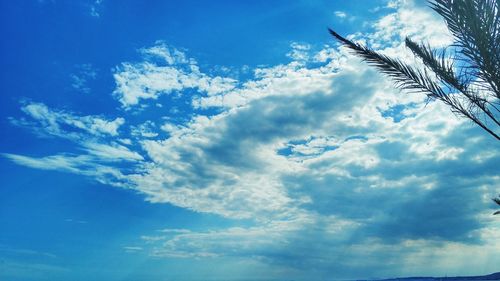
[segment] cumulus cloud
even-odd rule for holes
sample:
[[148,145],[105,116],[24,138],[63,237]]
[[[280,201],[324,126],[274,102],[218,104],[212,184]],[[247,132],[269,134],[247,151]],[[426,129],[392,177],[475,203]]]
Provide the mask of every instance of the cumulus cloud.
[[155,122],[149,120],[145,122],[136,126],[131,127],[131,134],[136,137],[141,138],[153,138],[158,136],[158,134],[155,130]]
[[297,62],[304,62],[308,60],[309,56],[308,52],[311,48],[312,47],[308,44],[302,44],[296,42],[292,43],[290,47],[291,47],[292,51],[287,54],[287,56]]
[[217,76],[213,77],[201,72],[195,60],[186,57],[184,53],[163,43],[159,42],[158,44],[150,48],[141,49],[141,53],[146,57],[146,61],[135,63],[127,62],[116,68],[114,75],[116,86],[114,93],[125,109],[138,104],[140,100],[155,99],[162,95],[176,93],[186,89],[196,89],[202,92],[210,95],[228,91],[234,88],[236,82],[234,79]]
[[[171,204],[197,212],[216,214],[233,221],[235,226],[204,231],[165,229],[159,233],[145,233],[142,239],[145,246],[129,246],[149,250],[152,256],[172,258],[211,258],[236,257],[274,266],[292,265],[304,272],[352,277],[359,271],[379,276],[391,273],[405,275],[426,271],[430,274],[446,274],[446,268],[465,264],[464,251],[480,255],[475,264],[483,264],[485,269],[494,270],[495,264],[489,258],[500,249],[497,227],[492,226],[487,214],[488,195],[498,188],[498,167],[500,158],[494,141],[463,120],[456,117],[441,103],[427,101],[424,95],[399,93],[390,82],[341,48],[326,47],[313,53],[307,45],[292,45],[291,63],[254,69],[254,78],[244,81],[206,74],[199,69],[196,61],[177,49],[159,43],[141,51],[145,61],[133,63],[126,62],[116,68],[114,74],[116,85],[114,95],[124,109],[129,109],[170,94],[182,95],[185,88],[198,91],[190,98],[193,109],[213,110],[211,115],[195,114],[185,122],[167,118],[153,121],[147,119],[130,127],[129,135],[118,134],[125,121],[120,118],[110,121],[100,117],[77,117],[66,112],[51,110],[40,104],[31,104],[22,108],[50,135],[63,136],[61,123],[81,130],[90,135],[109,138],[107,142],[77,141],[84,154],[62,154],[38,158],[9,154],[5,156],[19,164],[42,169],[59,169],[94,177],[103,182],[135,190],[144,195],[149,202]],[[408,1],[398,1],[391,4],[394,11],[373,24],[374,32],[352,38],[368,38],[368,43],[388,53],[406,56],[400,40],[407,35],[421,36],[437,46],[448,44],[448,33],[432,15]],[[422,23],[430,22],[433,26],[422,34]],[[118,159],[129,164],[126,168],[113,162]],[[96,165],[106,173],[95,175]]]
[[416,41],[427,41],[431,46],[438,47],[444,47],[448,46],[453,42],[452,37],[442,19],[429,11],[427,7],[419,5],[414,1],[402,0],[404,1],[390,1],[387,7],[397,9],[395,13],[391,13],[383,17],[374,24],[375,31],[371,37],[376,41],[384,41],[385,43],[400,44],[403,42],[405,37],[409,37]]

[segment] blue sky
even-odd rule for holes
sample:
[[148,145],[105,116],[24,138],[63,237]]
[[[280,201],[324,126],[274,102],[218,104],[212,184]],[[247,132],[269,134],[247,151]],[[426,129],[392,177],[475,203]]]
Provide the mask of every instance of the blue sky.
[[328,280],[420,275],[477,275],[500,270],[500,225],[491,198],[497,195],[500,158],[496,141],[466,121],[455,117],[443,104],[426,101],[422,95],[398,92],[388,80],[335,44],[325,29],[329,26],[388,54],[412,60],[402,44],[405,35],[440,48],[451,44],[450,37],[442,22],[420,1],[328,1],[324,0],[264,1],[194,1],[29,0],[0,2],[0,53],[3,69],[0,76],[0,174],[0,280]]

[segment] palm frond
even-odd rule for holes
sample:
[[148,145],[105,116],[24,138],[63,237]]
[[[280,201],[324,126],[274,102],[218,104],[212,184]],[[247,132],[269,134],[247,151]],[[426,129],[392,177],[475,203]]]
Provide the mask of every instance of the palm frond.
[[[465,104],[453,96],[448,94],[442,89],[441,85],[430,76],[427,70],[421,70],[405,63],[398,59],[391,58],[385,55],[379,53],[367,47],[353,42],[343,37],[331,29],[328,29],[331,35],[333,36],[345,46],[368,63],[379,69],[379,71],[393,79],[397,87],[401,89],[424,93],[430,98],[437,99],[443,102],[449,106],[453,112],[469,119],[475,123],[497,139],[500,140],[500,136],[490,129],[483,121],[479,119],[474,108],[470,108],[470,104]],[[454,77],[454,73],[450,67],[443,63],[432,57],[434,61],[430,60],[427,62],[430,69],[434,71],[432,67],[440,68],[449,81],[456,84],[460,87],[464,87],[457,84],[459,81],[453,81]],[[429,51],[418,48],[421,56],[425,57],[430,56]]]
[[493,200],[493,201],[499,205],[500,205],[500,196],[496,198],[491,199]]
[[472,69],[477,77],[483,81],[486,81],[489,88],[495,94],[497,98],[500,98],[500,20],[498,0],[436,0],[430,3],[431,8],[433,9],[444,18],[448,28],[456,40],[455,45],[459,47],[459,51]]
[[[434,50],[428,45],[419,44],[406,37],[406,45],[414,54],[421,59],[425,66],[432,70],[439,80],[450,89],[454,89],[465,98],[465,100],[468,104],[467,111],[472,115],[477,116],[476,112],[481,112],[491,121],[500,126],[500,120],[488,109],[489,101],[475,92],[469,90],[470,81],[466,78],[459,76],[455,74],[453,62],[452,62],[447,58],[445,50],[439,51]],[[460,101],[451,99],[449,94],[442,97],[440,97],[441,100],[445,99],[452,103],[456,103]],[[488,120],[478,120],[484,123]]]
[[383,73],[387,75],[393,79],[397,87],[402,89],[425,93],[428,97],[435,98],[445,96],[444,92],[441,88],[430,76],[426,71],[423,71],[406,64],[399,59],[395,59],[379,53],[365,46],[353,42],[341,36],[333,30],[329,29],[330,34],[340,41],[343,45],[347,47],[356,54],[360,56],[363,60],[379,69]]
[[407,47],[412,51],[414,55],[418,56],[424,64],[432,70],[433,70],[437,77],[444,82],[450,86],[458,90],[463,91],[467,91],[467,83],[462,83],[455,73],[453,63],[447,60],[445,51],[438,53],[434,50],[428,45],[419,44],[413,41],[410,38],[406,38],[405,42]]
[[[498,197],[494,198],[491,199],[497,204],[500,205],[500,194]],[[500,210],[495,212],[494,211],[493,215],[497,215],[500,214]]]

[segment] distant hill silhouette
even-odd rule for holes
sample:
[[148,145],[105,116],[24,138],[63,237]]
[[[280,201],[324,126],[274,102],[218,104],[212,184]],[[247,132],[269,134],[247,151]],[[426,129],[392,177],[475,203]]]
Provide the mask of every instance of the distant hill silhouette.
[[[415,277],[395,278],[383,279],[379,279],[376,281],[455,281],[476,280],[500,280],[500,272],[496,272],[498,273],[493,273],[488,275],[478,276],[468,276],[446,277]],[[371,281],[369,280],[358,280],[361,281]]]

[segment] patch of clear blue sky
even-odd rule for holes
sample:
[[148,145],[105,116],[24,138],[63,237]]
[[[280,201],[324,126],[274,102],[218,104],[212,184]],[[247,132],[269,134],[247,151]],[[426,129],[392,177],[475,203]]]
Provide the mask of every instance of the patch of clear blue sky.
[[[122,62],[141,60],[138,49],[153,45],[158,39],[178,48],[186,48],[189,56],[197,59],[203,70],[217,65],[238,68],[242,66],[274,65],[287,62],[286,54],[291,42],[302,42],[320,46],[333,41],[326,31],[327,26],[335,27],[342,35],[362,30],[363,22],[380,16],[368,11],[386,1],[266,0],[240,1],[159,1],[105,0],[98,6],[100,17],[91,16],[90,8],[94,1],[26,0],[25,1],[0,1],[0,59],[2,67],[0,78],[0,152],[17,153],[32,156],[44,156],[63,151],[71,152],[75,147],[65,140],[38,138],[24,128],[13,126],[8,121],[9,117],[21,118],[20,101],[27,100],[45,103],[53,108],[71,110],[85,115],[100,114],[119,116],[123,114],[118,102],[110,96],[115,86],[111,71]],[[144,201],[143,197],[132,192],[99,184],[82,177],[59,172],[38,170],[16,165],[4,158],[0,158],[1,185],[0,190],[0,263],[55,264],[63,268],[52,275],[40,274],[36,280],[98,280],[143,280],[144,274],[164,273],[177,266],[189,269],[190,265],[183,261],[161,260],[151,259],[142,254],[128,255],[123,252],[123,247],[133,245],[141,235],[163,228],[185,228],[200,230],[228,226],[231,222],[217,216],[195,213],[165,204],[151,204]],[[78,93],[71,85],[76,65],[91,64],[98,74],[95,80],[89,81],[90,93]],[[338,9],[357,19],[341,21],[333,15]],[[126,120],[144,121],[154,116],[130,116]],[[56,258],[49,257],[43,253],[54,254]],[[34,251],[29,255],[22,249]]]

